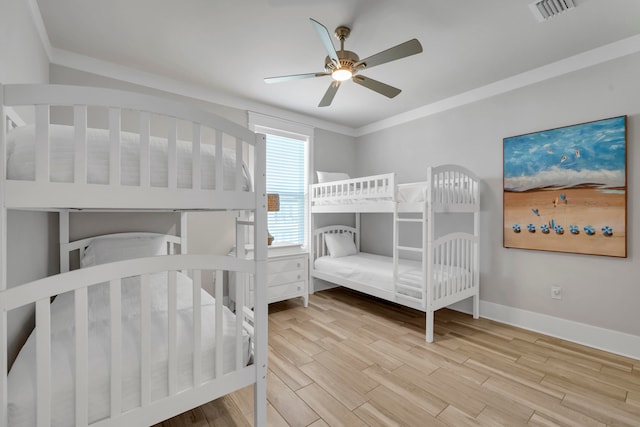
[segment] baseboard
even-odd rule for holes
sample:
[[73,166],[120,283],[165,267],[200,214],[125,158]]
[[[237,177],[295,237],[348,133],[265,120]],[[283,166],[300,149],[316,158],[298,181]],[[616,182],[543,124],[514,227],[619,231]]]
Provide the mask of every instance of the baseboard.
[[[640,361],[640,336],[633,335],[543,314],[502,305],[485,301],[480,301],[480,316],[506,324],[541,333],[547,335],[635,359]],[[472,313],[471,304],[467,300],[449,307],[455,310],[467,313]]]

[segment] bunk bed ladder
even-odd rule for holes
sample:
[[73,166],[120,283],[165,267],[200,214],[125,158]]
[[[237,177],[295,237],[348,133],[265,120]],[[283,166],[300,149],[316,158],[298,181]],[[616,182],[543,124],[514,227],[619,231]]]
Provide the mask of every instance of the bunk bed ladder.
[[[421,272],[418,283],[425,284],[426,276],[426,241],[424,236],[426,236],[426,217],[424,211],[409,214],[412,216],[405,216],[408,214],[398,212],[397,204],[393,214],[394,218],[393,247],[393,270],[394,292],[397,299],[399,298],[412,301],[418,303],[422,308],[426,300],[426,288],[422,285],[418,287],[402,280],[399,270],[399,261],[402,254],[420,254],[421,268]],[[410,224],[419,224],[422,228],[422,237],[420,246],[400,245],[400,231],[401,225],[408,225]]]

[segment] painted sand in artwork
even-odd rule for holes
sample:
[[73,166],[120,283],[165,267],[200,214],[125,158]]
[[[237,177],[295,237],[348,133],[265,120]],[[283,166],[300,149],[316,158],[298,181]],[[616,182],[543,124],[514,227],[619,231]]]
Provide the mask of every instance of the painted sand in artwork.
[[[505,216],[504,244],[509,247],[616,256],[624,256],[626,234],[625,227],[625,193],[613,192],[606,192],[596,189],[566,189],[559,191],[540,190],[523,193],[504,192]],[[613,231],[612,236],[606,236],[601,230],[608,225]],[[561,194],[565,195],[567,203],[561,201],[554,207],[555,200]],[[510,224],[521,224],[521,233],[514,232]],[[561,226],[564,234],[558,234],[551,226],[552,222],[555,227]],[[570,225],[578,226],[577,234],[571,233]],[[590,235],[584,228],[592,225],[594,234]],[[535,232],[529,232],[527,228],[530,223],[535,227]],[[543,233],[542,225],[549,227],[549,234]],[[538,215],[534,213],[532,209],[537,209]]]
[[504,139],[504,246],[506,247],[626,257],[626,116]]

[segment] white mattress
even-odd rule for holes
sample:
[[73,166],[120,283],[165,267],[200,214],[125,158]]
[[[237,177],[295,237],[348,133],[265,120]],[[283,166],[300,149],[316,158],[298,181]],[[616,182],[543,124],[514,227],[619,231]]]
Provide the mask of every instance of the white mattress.
[[[68,293],[57,297],[51,305],[52,409],[52,426],[74,426],[74,374],[75,364],[74,299],[72,294]],[[89,294],[89,423],[109,416],[110,400],[110,376],[109,289],[105,283],[91,287]],[[139,278],[123,279],[122,294],[122,355],[122,406],[123,412],[140,405],[140,293]],[[8,376],[8,409],[9,427],[36,426],[35,409],[36,390],[35,367],[35,333],[32,333],[15,362]],[[155,400],[168,395],[167,281],[166,273],[151,276],[152,299],[151,304],[151,399]],[[187,276],[178,273],[178,344],[178,388],[181,390],[192,386],[193,373],[192,354],[192,282]],[[204,380],[214,378],[215,322],[215,301],[208,293],[202,290],[202,374]],[[235,365],[235,315],[225,307],[223,315],[223,372],[231,372]],[[250,356],[250,338],[246,333],[243,337],[243,358],[246,364]]]
[[[34,134],[34,125],[13,129],[7,136],[7,169],[8,179],[17,180],[34,180],[35,175]],[[52,182],[73,182],[74,164],[74,130],[73,126],[50,125],[50,177]],[[107,184],[109,176],[109,131],[104,129],[96,129],[88,128],[87,133],[87,168],[88,172],[87,183]],[[139,144],[139,134],[121,131],[121,185],[140,185]],[[151,185],[155,187],[168,187],[167,139],[150,137],[151,165]],[[178,188],[192,188],[192,165],[191,142],[177,141],[177,162]],[[215,147],[210,144],[201,144],[201,184],[203,189],[215,189]],[[235,190],[235,150],[224,148],[223,170],[224,190]],[[243,163],[243,192],[251,189],[248,170]]]
[[[393,258],[360,252],[358,254],[342,257],[336,257],[324,256],[316,259],[314,265],[316,270],[346,279],[390,292],[394,292],[393,273]],[[417,261],[405,260],[399,260],[399,271],[400,283],[414,287],[419,290],[423,288],[421,263]],[[407,291],[410,295],[419,297],[418,293]]]
[[[314,267],[318,271],[394,293],[393,268],[393,257],[383,256],[360,252],[355,255],[334,258],[329,256],[320,257],[315,260]],[[401,289],[400,293],[421,299],[420,291],[425,287],[422,275],[422,267],[419,261],[400,259],[398,269],[399,284],[415,288],[415,292],[409,289]],[[458,276],[472,274],[458,267],[449,267],[445,269],[441,269],[436,266],[434,297],[436,299],[442,296],[442,292],[439,288],[439,284]]]

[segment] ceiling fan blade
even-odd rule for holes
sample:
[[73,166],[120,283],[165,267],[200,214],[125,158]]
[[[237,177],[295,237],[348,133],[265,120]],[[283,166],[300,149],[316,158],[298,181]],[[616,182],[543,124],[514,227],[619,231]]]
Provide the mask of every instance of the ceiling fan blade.
[[333,80],[319,104],[318,107],[322,107],[329,106],[334,98],[337,91],[340,86],[341,82],[336,80]]
[[275,83],[287,81],[317,77],[321,77],[330,75],[330,73],[322,72],[318,72],[316,73],[311,73],[301,74],[282,76],[263,78],[265,83]]
[[402,91],[399,89],[391,86],[373,79],[360,75],[356,75],[351,79],[356,83],[381,94],[389,98],[392,98],[398,95]]
[[361,60],[353,66],[357,67],[365,63],[366,69],[382,64],[423,52],[421,44],[416,38],[408,41],[390,48],[388,49]]
[[336,66],[338,68],[340,68],[340,64],[338,59],[338,55],[332,42],[330,34],[325,26],[320,23],[312,18],[310,19],[327,52],[329,57]]

